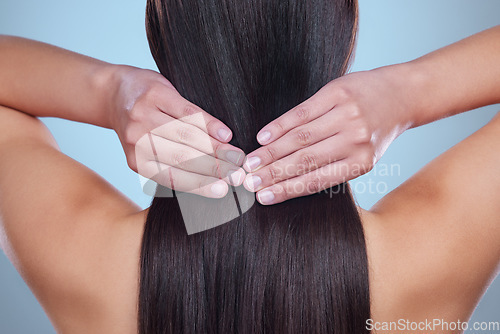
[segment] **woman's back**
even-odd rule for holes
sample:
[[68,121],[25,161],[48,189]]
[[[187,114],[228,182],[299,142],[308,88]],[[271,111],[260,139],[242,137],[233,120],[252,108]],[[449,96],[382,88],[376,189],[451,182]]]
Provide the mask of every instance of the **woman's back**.
[[[280,328],[291,332],[292,323],[314,331],[343,322],[358,328],[366,325],[348,317],[352,314],[367,318],[356,310],[355,302],[370,306],[374,321],[442,319],[452,322],[468,317],[495,269],[499,259],[496,245],[498,210],[492,208],[488,193],[493,185],[498,190],[497,176],[492,173],[499,160],[485,153],[485,144],[498,144],[498,119],[440,158],[384,199],[370,212],[362,211],[360,219],[348,192],[329,199],[324,195],[315,195],[270,208],[257,207],[240,219],[200,235],[186,237],[174,200],[155,199],[153,219],[129,202],[98,177],[58,152],[51,139],[35,122],[4,108],[3,137],[20,123],[33,130],[30,138],[14,137],[21,145],[12,151],[5,138],[2,150],[9,168],[22,171],[25,179],[34,181],[30,190],[53,188],[52,203],[61,203],[38,219],[44,230],[30,236],[29,225],[34,219],[27,214],[16,218],[18,225],[7,225],[3,249],[11,249],[24,276],[61,332],[136,332],[137,327],[153,321],[177,328],[190,323],[203,324],[205,317],[212,331],[239,323],[246,328]],[[252,137],[261,126],[345,71],[353,44],[354,11],[335,32],[342,30],[329,53],[327,44],[318,57],[318,48],[308,45],[314,41],[321,45],[330,36],[316,31],[322,24],[311,24],[312,35],[302,41],[284,38],[297,27],[294,20],[281,16],[280,8],[272,8],[269,20],[261,21],[263,28],[272,21],[271,30],[248,28],[260,41],[270,37],[278,40],[274,45],[248,50],[240,60],[256,60],[238,68],[235,53],[241,45],[221,38],[212,46],[203,38],[199,44],[191,42],[200,36],[190,25],[199,25],[209,32],[228,33],[219,27],[234,27],[209,6],[205,16],[189,15],[171,26],[182,31],[177,41],[164,30],[167,26],[165,8],[149,14],[151,45],[160,69],[189,100],[204,105],[239,131],[238,144],[248,151],[257,146]],[[465,193],[460,185],[463,175],[476,166],[479,159],[489,179],[479,178]],[[21,154],[23,147],[42,163],[37,171],[28,170]],[[252,246],[245,243],[247,236],[270,235],[274,227],[280,232],[267,244],[254,237]],[[176,228],[163,234],[152,232],[143,237],[146,219],[150,226]],[[35,197],[12,187],[13,195],[30,198],[33,210],[37,209]],[[258,311],[249,319],[237,312],[249,306]],[[212,298],[229,303],[224,312],[215,308]],[[317,310],[335,309],[340,317],[333,319]],[[266,275],[262,286],[255,280],[250,291],[245,291],[247,282]],[[342,291],[347,296],[358,296],[335,306]],[[235,259],[250,258],[259,254],[248,267]],[[57,166],[66,173],[52,177],[51,166]],[[228,263],[217,253],[218,249],[229,250]],[[200,248],[184,248],[198,244],[187,239],[207,242]],[[197,261],[206,248],[209,252],[201,266]],[[250,303],[261,300],[261,312]],[[367,268],[369,272],[371,303],[368,294]],[[463,243],[475,244],[474,249],[464,249]],[[364,239],[369,262],[364,263]],[[246,247],[231,247],[235,239]],[[190,56],[191,63],[182,62],[182,56]],[[294,224],[286,225],[292,216],[296,218]],[[302,59],[305,45],[311,47]],[[161,306],[168,310],[164,320]],[[290,295],[296,297],[294,304],[289,302]],[[258,316],[264,326],[253,320]],[[177,304],[169,304],[170,295]],[[259,263],[266,273],[259,272]]]
[[[360,209],[369,257],[372,321],[366,324],[379,327],[378,333],[383,333],[384,322],[424,322],[436,319],[454,323],[467,321],[489,281],[495,274],[498,249],[494,233],[498,233],[498,228],[469,229],[472,222],[466,216],[458,219],[463,209],[463,202],[451,203],[446,199],[454,189],[444,189],[443,183],[452,182],[453,174],[461,174],[461,167],[446,167],[453,161],[464,155],[481,155],[480,148],[474,145],[487,138],[493,138],[500,125],[499,116],[495,121],[430,164],[423,170],[383,199],[371,212]],[[57,256],[52,256],[51,261],[59,267],[72,269],[61,272],[46,264],[47,270],[31,273],[31,269],[27,270],[28,276],[35,282],[33,291],[60,333],[137,333],[137,301],[139,289],[139,265],[141,241],[147,210],[124,217],[91,222],[100,228],[84,227],[87,231],[78,235],[79,243],[73,243]],[[122,203],[108,209],[118,215],[123,211]],[[447,331],[436,326],[436,333],[456,333],[455,329]],[[67,230],[58,232],[60,238],[68,239]],[[44,253],[40,249],[32,248],[29,255]],[[407,332],[403,327],[390,333]],[[475,247],[463,247],[464,242]],[[459,169],[450,173],[449,168]],[[442,177],[442,183],[434,181]],[[20,259],[25,263],[32,259]]]
[[[56,150],[50,137],[40,123],[23,114],[2,107],[0,150],[5,158],[2,162],[21,172],[31,189],[11,188],[12,196],[22,196],[30,200],[34,208],[46,200],[59,202],[52,215],[35,217],[25,210],[16,214],[16,224],[9,224],[9,217],[5,217],[3,248],[21,273],[59,332],[135,333],[137,324],[137,305],[139,286],[139,262],[142,233],[147,212],[141,211],[94,173]],[[432,162],[420,172],[384,198],[370,211],[362,211],[361,215],[367,243],[370,273],[371,308],[374,321],[396,321],[400,319],[419,321],[442,318],[449,321],[467,320],[496,270],[499,258],[498,235],[498,208],[491,205],[500,184],[493,170],[500,163],[498,155],[488,154],[490,145],[498,145],[499,116],[485,127]],[[480,168],[485,177],[477,177],[475,188],[463,193],[461,181],[463,173]],[[20,124],[32,133],[31,139],[23,138],[24,146],[13,149],[11,143],[17,141],[11,129]],[[31,157],[40,160],[40,169],[34,170],[25,161],[27,149]],[[36,189],[45,189],[48,183],[55,191],[41,199]],[[60,178],[60,170],[73,180],[70,184]],[[77,213],[67,209],[78,204],[85,208]],[[6,185],[8,176],[4,173],[0,175],[0,183]],[[56,176],[51,166],[61,166]],[[9,146],[1,139],[10,138]],[[93,191],[97,191],[102,195],[96,198]]]

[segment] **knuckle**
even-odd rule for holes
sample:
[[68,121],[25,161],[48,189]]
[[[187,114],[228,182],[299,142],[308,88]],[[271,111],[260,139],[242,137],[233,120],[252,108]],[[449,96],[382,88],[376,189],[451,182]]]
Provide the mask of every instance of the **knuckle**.
[[211,175],[214,176],[219,177],[221,174],[221,168],[219,164],[218,163],[214,163],[211,167]]
[[131,109],[128,114],[131,121],[136,122],[140,122],[144,120],[145,116],[145,112],[143,111],[146,109],[139,106],[137,105],[140,103],[141,103],[142,98],[139,98],[136,102],[136,103]]
[[205,120],[205,123],[207,131],[213,127],[217,126],[218,121],[214,119],[210,118],[207,122],[207,120]]
[[276,121],[275,120],[274,125],[280,132],[285,132],[285,127],[281,122]]
[[177,136],[178,142],[183,143],[188,143],[192,136],[192,132],[185,128],[179,128],[177,131]]
[[305,146],[309,145],[312,139],[312,135],[311,131],[303,129],[298,129],[295,134],[298,145]]
[[295,111],[295,114],[297,118],[301,121],[305,121],[309,119],[310,115],[310,112],[309,107],[305,106],[298,106]]
[[142,104],[147,104],[150,98],[149,88],[146,88],[146,89],[140,92],[133,101],[134,102],[130,104],[130,110],[134,110],[138,106],[144,105]]
[[351,95],[351,91],[347,87],[339,85],[335,86],[334,85],[335,92],[337,99],[338,99],[343,102],[349,99]]
[[172,161],[175,165],[179,165],[185,162],[186,160],[187,155],[185,152],[181,151],[174,153],[172,157]]
[[373,167],[373,164],[371,163],[369,164],[367,164],[363,170],[362,169],[363,174],[367,173],[371,171]]
[[192,189],[191,192],[200,192],[201,195],[209,196],[210,195],[209,190],[202,178],[197,184],[197,188],[196,189]]
[[221,158],[224,156],[224,152],[226,152],[230,150],[229,148],[225,149],[223,145],[219,142],[215,140],[213,140],[212,142],[211,140],[211,145],[213,152],[214,156],[217,158]]
[[310,177],[306,184],[306,189],[310,194],[315,193],[316,193],[322,190],[322,185],[323,183],[320,177],[316,175]]
[[137,107],[138,101],[141,98],[139,97],[134,100],[130,101],[126,101],[129,103],[125,103],[123,107],[123,110],[128,117],[130,118],[130,116],[133,110]]
[[288,189],[287,185],[280,184],[276,184],[273,192],[279,194],[282,199],[290,199],[292,194],[292,192]]
[[308,153],[304,153],[306,154],[301,155],[300,159],[301,167],[306,171],[308,171],[317,168],[318,166],[317,156],[314,154]]
[[265,147],[265,152],[268,157],[271,160],[269,161],[273,161],[277,160],[278,156],[277,157],[276,149],[272,147]]
[[362,155],[361,162],[361,166],[360,171],[364,174],[370,171],[374,165],[375,155],[371,150],[366,150]]
[[358,105],[354,104],[349,109],[349,113],[348,111],[349,117],[352,121],[353,120],[359,119],[362,115],[361,109]]
[[190,116],[197,113],[201,112],[198,107],[194,106],[195,105],[188,104],[183,107],[182,114],[184,116]]
[[145,89],[145,90],[137,99],[135,104],[136,106],[141,105],[149,105],[152,103],[154,103],[160,99],[162,91],[155,85],[152,85]]
[[135,132],[131,129],[129,128],[125,130],[124,135],[124,140],[125,144],[133,146],[134,145],[135,145],[138,140],[137,140]]
[[360,125],[357,130],[357,142],[360,143],[367,143],[371,141],[372,135],[371,130],[368,125],[369,124],[364,123]]
[[280,179],[280,174],[278,169],[272,166],[269,166],[267,171],[270,179],[273,183],[278,182]]
[[148,98],[152,99],[156,99],[161,93],[160,89],[156,84],[152,84],[147,90],[145,96]]

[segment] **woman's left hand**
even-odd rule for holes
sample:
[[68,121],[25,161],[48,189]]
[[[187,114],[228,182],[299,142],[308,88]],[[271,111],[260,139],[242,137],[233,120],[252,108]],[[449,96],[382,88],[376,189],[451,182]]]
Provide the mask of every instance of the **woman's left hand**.
[[392,141],[411,125],[410,116],[411,96],[409,86],[401,83],[408,79],[402,71],[406,71],[405,65],[395,65],[370,71],[353,73],[332,81],[307,100],[289,111],[267,125],[258,133],[257,139],[263,146],[248,155],[244,167],[248,173],[243,186],[248,190],[257,192],[257,198],[261,204],[275,204],[293,198],[312,194],[350,180],[370,171],[383,154]]
[[232,136],[232,132],[225,124],[183,97],[166,78],[157,72],[121,65],[117,70],[117,89],[112,95],[110,106],[112,120],[110,122],[120,139],[130,168],[143,176],[171,189],[195,194],[211,198],[220,198],[225,196],[229,189],[228,184],[239,186],[243,181],[245,173],[241,166],[245,153],[240,149],[228,143]]

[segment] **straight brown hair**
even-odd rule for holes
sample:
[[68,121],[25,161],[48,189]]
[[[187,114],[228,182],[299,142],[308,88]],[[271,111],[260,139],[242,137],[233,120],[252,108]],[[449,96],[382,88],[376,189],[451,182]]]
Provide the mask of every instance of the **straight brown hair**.
[[[347,184],[342,184],[326,191],[270,206],[254,205],[239,217],[224,225],[193,235],[187,235],[177,198],[154,197],[145,226],[141,254],[138,333],[368,333],[365,325],[370,316],[368,269],[365,241],[359,214]],[[151,50],[160,72],[174,85],[181,95],[221,120],[233,130],[234,135],[231,143],[248,153],[257,148],[256,134],[264,125],[311,96],[329,81],[345,74],[352,54],[357,28],[357,0],[148,0],[146,18],[147,32]],[[220,200],[206,200],[210,211],[210,204]]]

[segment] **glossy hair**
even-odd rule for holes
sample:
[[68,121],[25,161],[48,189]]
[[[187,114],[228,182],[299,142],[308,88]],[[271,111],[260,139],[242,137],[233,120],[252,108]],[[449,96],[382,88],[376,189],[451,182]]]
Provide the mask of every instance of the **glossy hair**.
[[[268,207],[257,203],[239,217],[224,225],[193,235],[187,235],[177,198],[154,197],[146,222],[142,241],[138,324],[140,333],[368,333],[365,324],[370,315],[368,267],[364,235],[359,215],[347,183],[328,190]],[[151,51],[161,73],[174,85],[181,95],[221,120],[233,130],[234,135],[231,143],[248,153],[258,147],[255,136],[264,125],[308,98],[330,81],[346,73],[352,53],[357,29],[357,0],[148,0],[146,18],[147,30]],[[211,204],[221,200],[207,200],[209,211]]]

